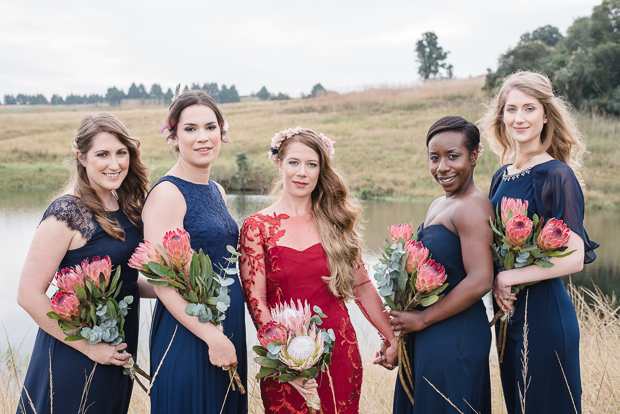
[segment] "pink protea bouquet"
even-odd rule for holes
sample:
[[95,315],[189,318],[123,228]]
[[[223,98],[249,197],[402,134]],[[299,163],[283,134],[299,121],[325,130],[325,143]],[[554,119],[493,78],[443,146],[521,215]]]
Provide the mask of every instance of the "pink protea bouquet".
[[403,311],[412,309],[419,305],[429,306],[438,301],[444,296],[440,293],[449,285],[444,283],[447,277],[444,267],[430,258],[429,251],[418,241],[411,224],[402,224],[389,227],[390,240],[384,242],[382,256],[374,267],[379,293],[384,299],[385,305],[394,310]]
[[[47,313],[47,316],[58,321],[59,326],[66,335],[65,341],[73,341],[85,339],[91,344],[102,342],[112,345],[118,345],[125,339],[124,328],[125,317],[134,299],[131,295],[125,296],[121,301],[116,299],[123,283],[119,281],[122,267],[118,266],[112,277],[112,264],[110,258],[107,256],[102,259],[98,257],[93,257],[91,262],[87,258],[80,264],[70,268],[63,269],[55,275],[55,281],[59,291],[52,297],[51,304],[52,311]],[[149,376],[131,358],[124,366],[124,373],[137,380],[138,384],[146,391],[144,386],[134,374],[138,373],[150,380]]]
[[[191,237],[184,229],[177,229],[166,233],[161,246],[156,247],[147,241],[139,244],[129,262],[129,266],[138,270],[148,278],[148,283],[157,286],[168,286],[174,288],[179,295],[188,302],[185,309],[185,313],[191,316],[196,316],[201,323],[211,323],[223,331],[222,323],[225,319],[225,314],[231,303],[228,286],[234,284],[234,279],[225,276],[238,274],[236,263],[240,254],[231,246],[227,246],[228,251],[232,256],[224,259],[229,263],[227,267],[220,266],[219,272],[214,270],[210,258],[201,250],[195,252],[191,247]],[[241,393],[246,393],[239,376],[232,368],[229,373],[239,387]]]
[[[316,314],[312,315],[307,300],[303,305],[299,299],[296,304],[292,299],[290,303],[278,304],[271,310],[272,320],[263,326],[257,334],[260,345],[252,347],[259,356],[254,360],[262,367],[255,378],[272,378],[282,383],[293,381],[299,378],[311,379],[317,377],[320,371],[324,372],[331,363],[331,357],[335,339],[335,335],[332,329],[326,330],[316,327],[322,323],[321,318],[327,318],[316,305],[313,309]],[[307,405],[312,410],[321,410],[320,397],[316,394],[308,396]]]
[[[551,268],[554,264],[549,260],[553,257],[566,257],[575,251],[566,252],[569,239],[569,229],[561,220],[551,219],[543,226],[544,220],[535,214],[531,221],[527,216],[528,201],[504,197],[496,212],[496,220],[489,219],[494,233],[494,243],[492,247],[495,263],[499,272],[532,265]],[[500,330],[502,337],[497,342],[501,362],[503,358],[507,322],[510,314],[500,309],[491,322],[491,327],[501,318]],[[533,282],[512,286],[511,293],[516,296],[526,287],[539,282]]]
[[[442,299],[444,295],[442,293],[448,285],[445,281],[447,277],[444,267],[430,258],[429,251],[418,241],[411,224],[393,225],[387,229],[391,238],[384,242],[382,256],[374,267],[379,294],[384,300],[384,305],[393,310],[402,311],[411,310],[419,305],[426,307],[431,305]],[[407,394],[413,403],[413,399],[411,391],[413,384],[411,366],[406,354],[405,345],[406,337],[400,337],[400,332],[396,331],[395,336],[399,337],[398,346],[398,352],[401,369],[399,369],[399,376]],[[405,373],[410,381],[408,386],[405,380]]]

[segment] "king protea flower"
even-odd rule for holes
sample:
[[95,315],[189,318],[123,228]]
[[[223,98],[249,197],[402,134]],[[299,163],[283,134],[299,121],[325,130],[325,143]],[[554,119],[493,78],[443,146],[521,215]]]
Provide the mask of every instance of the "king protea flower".
[[155,262],[160,264],[165,265],[162,261],[159,253],[155,247],[147,241],[139,244],[138,248],[134,252],[129,261],[129,266],[139,270],[143,270],[142,265],[148,264],[150,262]]
[[81,268],[78,264],[73,268],[62,269],[61,272],[57,272],[55,277],[59,290],[64,291],[70,292],[74,293],[74,285],[78,284],[84,288],[84,276]]
[[447,277],[444,267],[439,263],[432,260],[428,260],[419,267],[416,277],[415,285],[417,293],[429,293],[444,283]]
[[278,322],[270,321],[261,328],[258,332],[257,336],[260,344],[266,349],[269,343],[280,342],[287,345],[288,339],[287,330],[285,326]]
[[521,214],[513,217],[506,223],[506,236],[511,246],[516,247],[523,245],[529,236],[531,232],[533,226],[533,222],[527,217]]
[[290,332],[293,332],[297,335],[300,330],[304,328],[307,330],[310,323],[311,315],[311,310],[306,300],[303,306],[301,302],[298,298],[297,307],[292,299],[291,300],[290,305],[283,303],[278,303],[271,311],[272,320],[281,324]]
[[51,303],[51,307],[53,311],[63,318],[70,321],[72,316],[79,317],[80,313],[78,307],[80,303],[78,298],[73,292],[63,291],[59,291],[53,296]]
[[527,200],[523,201],[520,199],[503,197],[501,204],[501,219],[504,226],[506,226],[509,219],[508,218],[510,211],[513,213],[513,217],[524,214],[528,207],[529,202]]
[[405,271],[410,275],[417,270],[420,265],[425,262],[428,257],[429,253],[428,249],[423,246],[421,242],[415,242],[410,240],[405,244],[404,249],[408,254],[408,255],[405,267]]
[[90,264],[88,259],[86,259],[82,262],[81,266],[84,276],[90,280],[99,288],[100,286],[100,274],[103,274],[107,286],[109,284],[112,270],[111,260],[109,256],[105,256],[102,260],[98,257],[94,257],[92,262]]
[[183,269],[186,264],[191,260],[193,253],[190,242],[190,236],[184,229],[178,229],[174,231],[167,232],[163,240],[163,246],[173,264],[179,269]]
[[281,347],[280,361],[292,369],[298,371],[303,371],[312,367],[318,362],[324,351],[324,340],[322,334],[316,330],[316,326],[313,322],[311,329],[307,330],[308,326],[304,326],[301,332],[290,338],[285,346]]
[[388,228],[388,231],[394,243],[397,243],[401,236],[405,242],[411,240],[414,231],[411,223],[407,224],[394,225]]
[[570,237],[569,232],[570,231],[562,220],[551,219],[547,222],[537,238],[537,246],[543,251],[554,250],[564,246],[568,243]]

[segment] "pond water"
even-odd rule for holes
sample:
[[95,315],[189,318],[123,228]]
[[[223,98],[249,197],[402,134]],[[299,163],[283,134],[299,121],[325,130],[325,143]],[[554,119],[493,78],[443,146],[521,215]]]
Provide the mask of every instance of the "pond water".
[[[3,287],[0,291],[0,318],[5,332],[0,332],[0,351],[4,351],[9,344],[22,355],[30,354],[36,336],[37,326],[27,313],[17,305],[16,298],[19,277],[32,237],[49,200],[49,192],[0,193],[0,274],[0,281]],[[598,241],[602,245],[597,251],[598,258],[593,264],[587,265],[583,271],[571,276],[573,283],[591,288],[598,286],[607,296],[620,291],[620,267],[616,248],[620,232],[620,211],[592,210],[586,213],[585,226],[592,240]],[[378,201],[365,201],[365,245],[364,260],[370,267],[378,261],[380,244],[387,237],[387,225],[410,222],[416,226],[424,220],[429,203]],[[228,195],[228,205],[231,214],[239,225],[249,215],[267,206],[269,201],[265,196],[247,195]],[[377,348],[379,340],[373,328],[368,324],[355,304],[349,304],[350,313],[359,338],[362,351],[368,353]],[[142,318],[140,340],[142,350],[147,351],[150,316],[154,305],[154,300],[144,299],[140,302]],[[248,314],[247,320],[249,346],[255,344],[255,331]]]

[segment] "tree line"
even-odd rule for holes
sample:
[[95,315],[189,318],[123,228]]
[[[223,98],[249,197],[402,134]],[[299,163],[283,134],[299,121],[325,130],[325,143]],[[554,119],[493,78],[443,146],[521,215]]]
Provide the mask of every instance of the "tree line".
[[498,68],[494,73],[489,68],[484,89],[492,90],[498,87],[504,77],[518,70],[532,70],[544,73],[551,79],[557,92],[565,96],[575,108],[598,111],[605,113],[620,114],[620,0],[604,0],[600,5],[595,7],[591,16],[579,18],[568,28],[566,36],[562,35],[556,27],[548,25],[522,35],[517,46],[499,57]]
[[[154,83],[148,92],[144,84],[137,85],[133,82],[126,93],[121,89],[114,87],[108,88],[106,95],[104,96],[96,94],[86,95],[76,95],[72,94],[68,95],[64,98],[55,93],[49,101],[44,95],[40,94],[33,95],[19,94],[15,96],[11,95],[4,95],[4,105],[64,105],[108,103],[113,106],[119,105],[123,99],[136,99],[140,100],[153,99],[157,99],[166,103],[170,102],[173,96],[172,88],[168,88],[165,93],[160,84]],[[204,90],[219,103],[223,103],[240,102],[240,97],[234,85],[229,88],[225,85],[218,87],[218,83],[205,83],[201,86],[194,82],[191,86],[186,85],[183,92],[191,90]]]

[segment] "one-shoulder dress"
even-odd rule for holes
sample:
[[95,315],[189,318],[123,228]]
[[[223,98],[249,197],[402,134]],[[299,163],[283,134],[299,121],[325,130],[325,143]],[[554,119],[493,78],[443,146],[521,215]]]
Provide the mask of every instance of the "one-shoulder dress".
[[[509,414],[522,413],[519,391],[524,389],[522,373],[522,352],[524,348],[524,324],[526,316],[526,297],[528,330],[527,338],[529,362],[527,368],[529,383],[525,400],[527,413],[581,413],[581,387],[579,353],[579,328],[574,306],[560,278],[555,278],[542,281],[526,288],[520,293],[513,305],[514,311],[507,329],[505,352],[500,368],[504,396]],[[502,197],[517,198],[529,201],[528,215],[531,219],[534,213],[546,220],[553,218],[561,220],[584,241],[585,253],[585,263],[591,263],[596,257],[594,250],[599,245],[590,240],[583,226],[584,212],[584,197],[577,178],[569,166],[556,160],[550,160],[512,175],[507,174],[507,164],[494,173],[489,196],[494,207],[501,205]]]
[[[270,319],[270,312],[278,303],[307,302],[311,307],[318,306],[327,317],[319,327],[326,330],[333,329],[336,338],[329,370],[333,387],[333,394],[328,375],[320,372],[317,379],[322,412],[326,414],[358,414],[362,382],[362,361],[355,332],[344,300],[331,292],[323,278],[330,275],[328,259],[321,243],[314,244],[301,251],[283,244],[284,239],[308,237],[303,225],[304,217],[291,217],[285,214],[267,214],[255,213],[245,220],[240,233],[241,274],[249,312],[258,331]],[[290,384],[284,384],[272,379],[261,379],[260,384],[262,400],[267,414],[309,414],[309,409],[301,395]],[[386,316],[382,313],[377,314],[373,311],[380,308],[381,301],[364,268],[361,264],[356,269],[357,288],[355,292],[356,302],[370,322],[386,317],[385,329],[381,334],[386,337],[390,334]]]
[[[132,391],[132,382],[128,376],[123,374],[123,368],[115,365],[98,365],[83,354],[39,329],[37,335],[20,400],[17,413],[33,413],[30,400],[37,414],[52,413],[78,413],[81,406],[88,407],[88,414],[110,414],[127,413]],[[125,232],[125,240],[121,241],[110,236],[97,224],[91,211],[85,208],[78,197],[65,195],[52,202],[44,214],[42,221],[51,216],[63,222],[70,228],[78,231],[87,242],[84,246],[67,251],[59,266],[59,270],[80,264],[85,258],[91,261],[93,257],[110,256],[113,269],[120,265],[122,286],[119,299],[131,294],[134,298],[124,324],[126,350],[136,358],[138,340],[140,295],[137,281],[138,271],[128,266],[128,261],[142,238],[142,233],[126,216],[121,210],[108,213],[111,218],[117,220]],[[81,401],[84,390],[87,385],[87,379],[95,368],[85,402]],[[50,399],[50,376],[53,384],[53,395]]]
[[[225,403],[223,413],[234,414],[247,412],[247,395],[231,390],[226,397],[230,382],[228,372],[210,363],[208,346],[174,318],[161,301],[157,300],[152,322],[150,346],[151,356],[151,376],[157,372],[151,391],[151,412],[165,414],[219,413]],[[191,236],[191,247],[196,251],[202,249],[211,259],[215,271],[220,265],[227,267],[224,258],[231,257],[226,248],[227,244],[236,247],[238,238],[238,226],[229,213],[217,185],[211,180],[208,185],[192,183],[173,176],[164,176],[157,182],[169,181],[179,189],[185,198],[187,209],[183,222],[184,228]],[[237,276],[230,276],[236,281],[229,286],[231,302],[223,322],[224,333],[235,346],[238,362],[237,371],[245,386],[247,374],[244,310],[242,289]]]
[[[470,307],[462,312],[419,331],[406,335],[406,348],[412,368],[414,405],[412,405],[399,379],[397,381],[394,400],[393,413],[398,414],[410,413],[421,414],[451,414],[457,412],[440,393],[450,400],[462,413],[491,414],[491,398],[489,364],[489,357],[491,341],[491,332],[485,307],[481,299]],[[442,225],[430,225],[425,228],[423,223],[418,230],[418,239],[429,251],[435,261],[441,263],[446,270],[448,287],[443,292],[447,294],[467,276],[462,258],[460,237]]]

